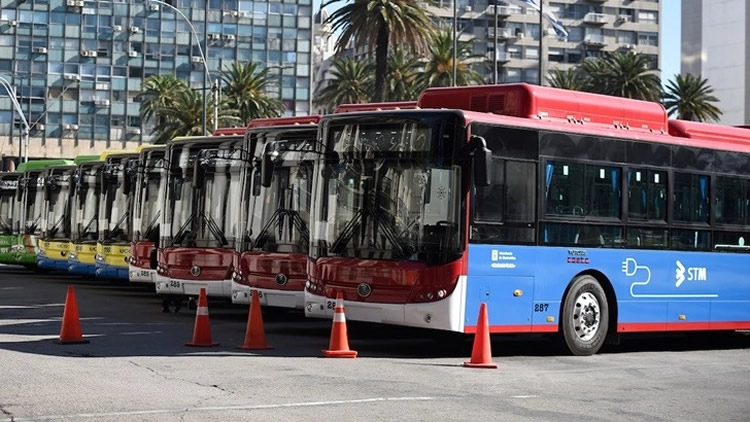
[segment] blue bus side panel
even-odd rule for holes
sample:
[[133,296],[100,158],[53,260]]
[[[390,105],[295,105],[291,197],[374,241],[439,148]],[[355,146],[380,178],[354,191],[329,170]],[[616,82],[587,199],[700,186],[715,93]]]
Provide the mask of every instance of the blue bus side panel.
[[[532,327],[556,326],[559,318],[560,303],[569,284],[576,276],[585,271],[599,271],[610,280],[616,295],[619,315],[618,322],[624,331],[638,330],[650,323],[650,330],[683,329],[693,323],[717,323],[710,328],[721,328],[721,323],[731,322],[750,323],[750,258],[749,254],[611,249],[484,245],[469,245],[469,255],[466,318],[465,325],[475,326],[480,302],[487,301],[491,326],[508,326],[521,325],[531,322]],[[517,290],[524,291],[520,297],[512,294]],[[697,329],[698,325],[687,329]]]

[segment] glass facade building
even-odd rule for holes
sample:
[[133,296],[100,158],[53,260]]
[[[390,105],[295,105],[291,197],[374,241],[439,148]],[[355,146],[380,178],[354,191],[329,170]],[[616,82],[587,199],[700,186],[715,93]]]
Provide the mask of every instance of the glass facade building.
[[[281,90],[269,93],[282,98],[287,115],[306,114],[309,110],[311,61],[312,0],[249,1],[245,0],[171,0],[165,1],[185,15],[197,32],[197,38],[186,20],[168,6],[140,0],[121,1],[49,0],[0,0],[0,75],[17,89],[17,97],[31,125],[29,157],[67,157],[109,148],[131,147],[149,140],[153,123],[141,121],[137,97],[144,79],[153,74],[174,74],[198,90],[203,89],[204,65],[198,46],[207,30],[206,63],[213,79],[233,62],[256,62],[271,69],[281,82]],[[3,92],[0,96],[0,155],[18,155],[21,125],[8,96]]]

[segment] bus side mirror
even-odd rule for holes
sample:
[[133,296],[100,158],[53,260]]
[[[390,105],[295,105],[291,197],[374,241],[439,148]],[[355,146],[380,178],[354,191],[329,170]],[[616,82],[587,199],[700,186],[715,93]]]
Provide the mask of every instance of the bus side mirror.
[[473,150],[473,159],[474,181],[475,186],[483,187],[491,185],[490,171],[492,163],[492,152],[486,146],[486,141],[481,136],[471,135],[470,145]]
[[273,151],[269,151],[272,147],[273,144],[271,143],[263,155],[261,163],[261,185],[267,188],[271,186],[273,175],[274,161],[278,156],[278,152],[274,150]]

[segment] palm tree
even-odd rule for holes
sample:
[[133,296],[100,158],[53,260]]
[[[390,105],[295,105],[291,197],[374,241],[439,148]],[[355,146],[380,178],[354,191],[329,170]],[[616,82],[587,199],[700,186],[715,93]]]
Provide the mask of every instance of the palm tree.
[[330,73],[333,78],[326,87],[321,90],[316,101],[317,104],[325,106],[330,111],[340,104],[351,103],[363,103],[371,101],[372,91],[372,66],[364,61],[351,58],[339,58],[333,61]]
[[578,91],[584,91],[587,86],[587,82],[586,78],[582,76],[579,70],[573,68],[569,68],[565,70],[557,69],[552,69],[547,76],[547,79],[549,86],[556,88]]
[[408,101],[415,100],[419,94],[419,90],[416,82],[421,66],[418,60],[404,48],[395,48],[388,61],[388,80],[387,93],[386,97],[388,101]]
[[[420,77],[421,86],[425,88],[437,86],[453,86],[453,38],[452,33],[448,28],[437,32],[432,39],[429,49],[430,53],[425,64],[424,72]],[[456,85],[460,86],[485,83],[483,77],[471,67],[473,59],[484,59],[483,55],[472,54],[472,46],[473,40],[463,41],[459,40],[457,46]]]
[[364,47],[370,52],[375,51],[375,82],[373,100],[377,102],[384,101],[389,44],[404,46],[417,53],[425,50],[433,27],[429,13],[414,0],[336,0],[329,0],[321,7],[340,2],[348,2],[330,15],[326,21],[330,23],[332,31],[342,33],[337,41],[337,52],[342,52],[353,41],[357,47]]
[[274,81],[274,76],[270,74],[268,68],[258,69],[257,63],[243,63],[233,62],[230,68],[221,72],[221,78],[225,87],[223,91],[231,108],[237,111],[240,119],[245,124],[257,117],[278,117],[284,110],[284,106],[281,101],[268,95],[268,89],[279,84]]
[[590,82],[589,89],[593,92],[626,98],[657,102],[660,98],[661,90],[661,82],[656,70],[650,68],[651,61],[647,56],[633,52],[614,52],[602,58],[585,60],[581,67]]
[[140,102],[140,113],[143,120],[150,120],[157,116],[157,124],[163,123],[160,115],[160,111],[167,107],[173,106],[180,92],[188,90],[188,86],[183,80],[177,79],[174,75],[168,74],[166,75],[154,75],[147,77],[141,88],[141,92],[137,95],[136,99]]
[[669,114],[683,120],[690,120],[704,122],[715,122],[719,120],[722,113],[720,109],[713,104],[719,102],[718,98],[712,94],[713,90],[708,83],[707,79],[690,74],[683,75],[677,74],[674,80],[670,81],[667,86],[665,91],[662,95],[664,105],[667,109]]
[[[159,122],[151,133],[156,135],[153,143],[162,144],[176,137],[181,136],[202,135],[202,121],[203,105],[202,94],[191,89],[177,90],[171,104],[157,110],[156,114],[159,118]],[[229,103],[225,97],[219,105],[218,119],[219,127],[244,123],[237,116],[238,112]],[[213,127],[213,113],[207,113],[207,127]],[[208,108],[213,108],[213,103],[207,103]]]

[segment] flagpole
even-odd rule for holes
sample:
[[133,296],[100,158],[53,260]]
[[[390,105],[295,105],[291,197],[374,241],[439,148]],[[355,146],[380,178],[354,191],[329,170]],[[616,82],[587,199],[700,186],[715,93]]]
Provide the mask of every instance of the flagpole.
[[456,80],[457,78],[457,21],[458,17],[457,10],[457,0],[453,0],[453,52],[452,57],[453,61],[452,76],[452,86],[457,86]]
[[539,0],[539,44],[538,51],[539,49],[538,72],[538,84],[543,87],[543,66],[544,55],[543,52],[543,42],[544,36],[543,25],[544,13],[543,15],[544,4],[544,0]]
[[493,66],[494,72],[494,76],[493,78],[494,84],[498,84],[499,78],[498,74],[499,70],[498,57],[498,43],[499,45],[498,29],[499,21],[498,2],[499,1],[495,0],[494,11],[494,53],[493,57],[494,61]]

